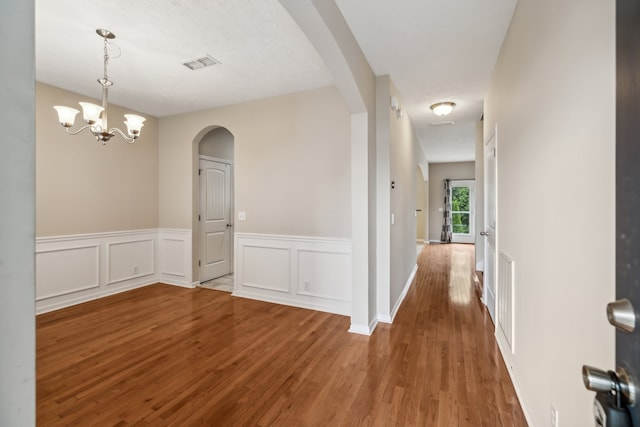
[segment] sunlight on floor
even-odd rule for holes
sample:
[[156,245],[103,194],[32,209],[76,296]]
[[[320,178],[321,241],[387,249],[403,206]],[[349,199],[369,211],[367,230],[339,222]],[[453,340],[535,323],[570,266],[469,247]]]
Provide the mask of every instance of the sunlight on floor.
[[452,303],[460,305],[467,305],[471,302],[473,285],[469,272],[471,267],[470,264],[471,260],[468,252],[454,249],[452,252],[449,289],[449,298]]

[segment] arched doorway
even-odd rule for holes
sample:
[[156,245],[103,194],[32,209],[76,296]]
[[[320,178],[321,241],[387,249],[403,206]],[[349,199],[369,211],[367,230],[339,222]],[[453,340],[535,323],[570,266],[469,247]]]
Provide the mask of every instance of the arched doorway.
[[198,207],[198,225],[198,274],[199,282],[208,287],[231,291],[233,287],[233,275],[234,209],[233,205],[234,197],[233,171],[234,159],[234,135],[223,127],[216,127],[205,134],[198,144],[198,186],[199,190]]

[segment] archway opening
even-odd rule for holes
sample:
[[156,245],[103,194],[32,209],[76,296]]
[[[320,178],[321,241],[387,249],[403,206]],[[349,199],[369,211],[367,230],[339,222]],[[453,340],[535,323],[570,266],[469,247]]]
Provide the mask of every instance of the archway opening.
[[234,241],[234,135],[225,127],[214,127],[202,131],[195,151],[197,164],[197,195],[194,193],[194,210],[197,214],[196,223],[193,230],[194,239],[193,246],[197,265],[194,265],[200,285],[220,290],[233,291]]

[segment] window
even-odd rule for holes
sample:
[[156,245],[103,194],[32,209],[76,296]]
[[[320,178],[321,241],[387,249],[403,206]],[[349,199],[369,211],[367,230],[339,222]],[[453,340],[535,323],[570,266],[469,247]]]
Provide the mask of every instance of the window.
[[451,180],[451,214],[452,236],[452,241],[462,243],[473,243],[475,239],[475,193],[474,195],[475,183],[473,180],[456,181]]
[[452,232],[460,234],[470,234],[470,187],[458,187],[452,186]]

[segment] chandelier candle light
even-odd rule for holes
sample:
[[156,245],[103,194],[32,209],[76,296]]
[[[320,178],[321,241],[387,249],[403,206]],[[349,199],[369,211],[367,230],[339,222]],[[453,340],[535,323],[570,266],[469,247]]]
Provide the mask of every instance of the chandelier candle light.
[[107,112],[108,102],[108,87],[114,84],[108,79],[107,72],[107,66],[109,58],[107,47],[108,39],[114,39],[115,35],[108,30],[102,29],[97,29],[96,33],[104,39],[104,77],[97,80],[102,88],[102,106],[86,102],[79,102],[82,108],[84,120],[87,124],[76,131],[69,130],[74,124],[76,116],[80,110],[64,106],[54,106],[53,108],[57,111],[60,124],[65,128],[67,133],[71,135],[75,135],[88,128],[95,138],[104,145],[116,134],[123,138],[127,143],[133,143],[139,136],[142,128],[146,119],[141,116],[133,114],[125,114],[125,124],[127,127],[127,134],[117,128],[108,128]]

